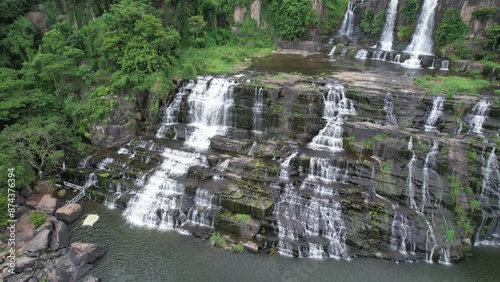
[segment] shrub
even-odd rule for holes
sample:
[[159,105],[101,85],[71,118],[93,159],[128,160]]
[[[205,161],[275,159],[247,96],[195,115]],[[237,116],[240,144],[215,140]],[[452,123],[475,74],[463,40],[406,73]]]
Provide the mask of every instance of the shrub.
[[225,248],[227,247],[227,243],[225,239],[218,233],[214,233],[210,236],[209,240],[216,246],[220,248]]
[[417,13],[419,6],[419,2],[418,4],[417,0],[408,0],[405,5],[402,9],[402,13],[404,17],[404,22],[407,24],[411,24],[416,22]]
[[464,39],[467,33],[468,28],[460,15],[460,12],[456,9],[447,9],[442,17],[441,22],[436,31],[435,36],[436,44],[439,46],[444,46],[451,43]]
[[36,229],[37,228],[41,226],[44,223],[47,216],[48,215],[42,212],[31,211],[29,215],[31,221],[34,225]]
[[483,21],[488,19],[494,17],[496,13],[499,8],[490,6],[486,7],[481,7],[474,9],[474,11],[472,13],[472,18],[474,19]]
[[496,51],[500,51],[500,25],[498,24],[494,24],[488,28],[486,35],[485,43],[485,47],[490,48]]
[[234,219],[239,222],[244,223],[248,222],[253,218],[249,215],[245,214],[236,214],[235,216],[234,214]]
[[306,27],[317,24],[318,16],[313,11],[311,7],[311,0],[278,0],[272,1],[271,8],[271,20],[279,35],[285,39],[294,40],[299,38],[306,32]]
[[363,16],[360,25],[360,29],[365,33],[374,36],[379,35],[384,25],[385,21],[385,12],[378,13],[376,16],[373,11],[369,9],[365,9],[363,13]]
[[232,247],[233,252],[239,253],[243,253],[245,252],[245,248],[244,248],[243,244],[239,243],[235,244]]

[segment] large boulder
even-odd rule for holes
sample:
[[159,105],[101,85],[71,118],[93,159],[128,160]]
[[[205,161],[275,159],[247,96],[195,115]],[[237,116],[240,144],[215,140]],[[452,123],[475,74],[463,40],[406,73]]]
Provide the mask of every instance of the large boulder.
[[69,272],[64,269],[60,268],[54,268],[47,271],[47,281],[56,282],[63,282],[74,281]]
[[53,183],[52,182],[48,180],[43,180],[45,181],[39,181],[34,187],[34,192],[40,194],[44,194],[52,192],[53,187]]
[[105,246],[96,244],[84,243],[80,243],[76,242],[71,244],[69,254],[71,262],[76,266],[82,265],[86,263],[90,263],[94,261],[106,253],[107,249]]
[[16,259],[15,271],[16,273],[20,273],[24,271],[27,268],[34,268],[36,261],[37,263],[37,258],[23,257]]
[[27,242],[35,237],[35,227],[30,218],[28,214],[25,214],[17,221],[16,226],[16,246],[19,247],[23,247],[26,243]]
[[58,199],[54,198],[50,195],[44,195],[38,204],[37,207],[37,209],[41,210],[49,214],[53,214],[61,205],[60,201]]
[[37,235],[29,242],[28,243],[24,251],[29,255],[35,255],[42,251],[46,250],[48,248],[49,240],[50,230],[46,229],[44,230],[43,230]]
[[54,251],[67,247],[69,243],[69,239],[70,235],[67,229],[67,227],[65,223],[61,221],[55,221],[54,224],[54,230],[50,243],[50,248]]
[[73,203],[60,208],[56,210],[55,215],[57,218],[67,223],[71,223],[72,222],[82,214],[83,209],[81,205],[76,203]]

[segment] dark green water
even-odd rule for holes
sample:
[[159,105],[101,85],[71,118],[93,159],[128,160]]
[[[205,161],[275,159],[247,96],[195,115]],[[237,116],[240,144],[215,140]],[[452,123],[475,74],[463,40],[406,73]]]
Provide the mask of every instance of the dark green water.
[[[457,264],[450,266],[436,264],[416,263],[397,264],[390,261],[362,258],[355,258],[349,261],[296,259],[253,254],[236,254],[211,247],[208,241],[174,232],[162,232],[132,227],[126,223],[120,210],[110,210],[100,204],[91,202],[85,205],[84,216],[70,226],[73,235],[72,240],[104,244],[108,246],[108,253],[96,263],[94,268],[89,273],[101,278],[105,281],[236,281],[240,282],[271,281],[474,281],[500,281],[500,248],[485,247],[475,248],[473,257]],[[98,214],[100,218],[93,227],[80,225],[88,212]]]

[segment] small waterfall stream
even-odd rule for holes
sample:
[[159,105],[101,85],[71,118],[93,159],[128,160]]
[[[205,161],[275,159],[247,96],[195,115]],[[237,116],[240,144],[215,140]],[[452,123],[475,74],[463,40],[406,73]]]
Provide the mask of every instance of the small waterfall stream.
[[164,111],[162,120],[156,134],[156,138],[164,138],[169,128],[173,125],[178,123],[178,117],[180,106],[184,96],[190,93],[191,89],[195,86],[195,82],[191,80],[189,82],[180,87],[179,91],[175,96],[173,100],[168,107],[166,107]]
[[289,179],[289,174],[288,170],[291,160],[298,155],[298,152],[294,152],[282,162],[281,161],[280,168],[280,174],[279,176],[281,181],[288,181]]
[[358,59],[364,60],[368,59],[368,51],[364,49],[361,49],[356,53],[355,58]]
[[189,113],[191,123],[188,125],[192,128],[192,132],[188,134],[185,143],[188,146],[200,150],[208,149],[210,145],[210,138],[218,134],[225,135],[230,122],[230,109],[234,104],[233,91],[234,81],[225,78],[199,77],[198,81],[192,91],[188,98],[190,108]]
[[385,97],[383,110],[386,112],[386,118],[387,124],[391,125],[392,126],[397,126],[396,115],[395,117],[394,110],[394,99],[391,93],[391,92],[388,91]]
[[214,223],[214,216],[219,209],[219,207],[213,204],[214,194],[204,189],[198,188],[196,192],[194,200],[194,204],[189,211],[187,216],[190,223],[194,223],[195,225],[199,225],[213,227]]
[[386,14],[386,21],[383,28],[380,40],[380,49],[387,51],[391,51],[392,49],[394,33],[394,30],[396,19],[398,3],[400,1],[396,0],[390,0]]
[[477,102],[471,111],[466,117],[466,121],[469,125],[470,126],[469,133],[475,133],[481,135],[482,133],[482,126],[484,122],[488,115],[491,104],[490,102],[483,100],[479,100],[481,101]]
[[422,9],[417,22],[417,25],[410,44],[405,51],[414,55],[418,55],[425,54],[432,55],[433,51],[433,42],[432,37],[433,33],[434,21],[436,9],[439,0],[424,0]]
[[350,38],[352,37],[353,33],[354,26],[355,16],[354,12],[357,6],[356,4],[357,0],[350,0],[345,13],[343,19],[341,26],[338,32],[339,35],[345,35]]
[[327,185],[343,179],[344,172],[333,165],[331,160],[315,158],[310,158],[310,173],[296,192],[294,186],[289,184],[285,186],[285,190],[281,195],[276,208],[276,215],[278,219],[278,235],[279,239],[278,248],[279,253],[284,256],[292,256],[318,258],[332,257],[337,259],[342,258],[348,259],[346,242],[346,226],[344,222],[340,202],[334,199],[338,197],[338,192],[332,187]]
[[318,150],[329,150],[333,152],[343,151],[343,132],[344,120],[347,115],[355,115],[356,111],[351,100],[346,98],[344,86],[340,84],[327,84],[328,92],[324,99],[324,104],[323,117],[327,122],[326,126],[315,136],[309,146],[310,148]]
[[438,120],[443,114],[443,113],[445,98],[441,96],[436,96],[434,99],[432,108],[431,112],[430,112],[425,124],[425,131],[436,131],[436,124]]
[[[493,148],[488,158],[483,165],[482,172],[483,170],[483,179],[480,197],[480,201],[482,212],[482,219],[475,238],[475,245],[500,245],[500,169],[495,152],[495,148]],[[487,225],[487,222],[489,217],[493,218]]]
[[255,92],[254,105],[252,109],[253,127],[253,132],[259,134],[265,133],[264,132],[265,128],[263,116],[264,104],[264,100],[263,95],[264,89],[261,87],[255,89]]
[[335,47],[334,45],[328,55],[329,56],[333,56],[336,50],[336,46],[337,48],[336,44]]

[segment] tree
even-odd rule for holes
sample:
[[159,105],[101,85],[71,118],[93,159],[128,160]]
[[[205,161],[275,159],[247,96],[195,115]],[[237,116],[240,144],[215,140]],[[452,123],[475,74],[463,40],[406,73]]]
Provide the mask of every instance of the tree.
[[204,20],[202,16],[193,16],[188,19],[188,30],[190,34],[195,36],[195,38],[198,38],[198,36],[206,25],[207,24]]
[[271,8],[272,17],[273,24],[276,28],[280,36],[286,39],[293,40],[300,38],[306,32],[306,27],[312,23],[316,18],[313,13],[311,0],[280,0],[276,1],[272,1]]
[[452,43],[456,41],[462,41],[466,38],[468,28],[461,16],[459,10],[451,8],[446,10],[436,31],[435,36],[436,42],[439,47],[442,47],[448,44]]
[[53,171],[56,165],[60,164],[64,155],[64,148],[69,148],[74,142],[70,131],[66,127],[61,119],[57,117],[53,117],[45,119],[42,117],[35,117],[23,122],[19,122],[13,125],[7,127],[0,133],[0,143],[9,150],[14,150],[21,159],[26,162],[37,171],[38,178],[41,179],[49,172]]
[[8,68],[0,68],[0,128],[7,124],[12,123],[22,115],[30,101],[29,96],[30,95],[24,90],[27,85],[26,81],[19,78],[19,72],[16,70]]

